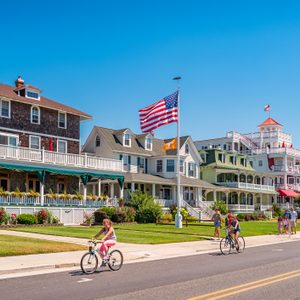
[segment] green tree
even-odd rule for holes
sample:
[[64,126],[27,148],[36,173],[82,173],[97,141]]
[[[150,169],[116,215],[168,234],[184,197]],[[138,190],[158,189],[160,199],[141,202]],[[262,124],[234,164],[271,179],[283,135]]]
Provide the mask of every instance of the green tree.
[[228,212],[228,207],[225,202],[221,200],[218,200],[214,202],[211,207],[214,210],[219,209],[219,210],[221,214],[222,215],[226,215]]

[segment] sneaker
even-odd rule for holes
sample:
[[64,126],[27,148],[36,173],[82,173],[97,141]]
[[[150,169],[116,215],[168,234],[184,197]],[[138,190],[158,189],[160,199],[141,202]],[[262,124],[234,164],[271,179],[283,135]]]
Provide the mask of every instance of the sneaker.
[[109,260],[103,259],[102,262],[101,267],[105,267],[107,265],[108,261]]

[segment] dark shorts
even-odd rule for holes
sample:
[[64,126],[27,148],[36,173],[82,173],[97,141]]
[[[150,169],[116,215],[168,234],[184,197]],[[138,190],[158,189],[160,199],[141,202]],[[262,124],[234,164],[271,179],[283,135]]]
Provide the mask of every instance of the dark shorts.
[[215,222],[214,225],[214,227],[219,228],[221,226],[221,222],[217,221],[219,222]]

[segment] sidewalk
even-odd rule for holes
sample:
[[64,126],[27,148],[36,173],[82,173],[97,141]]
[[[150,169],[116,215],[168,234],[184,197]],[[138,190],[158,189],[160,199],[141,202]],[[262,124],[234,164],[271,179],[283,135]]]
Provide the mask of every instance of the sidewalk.
[[[124,258],[124,264],[171,258],[201,254],[215,252],[219,252],[219,242],[211,240],[204,240],[202,241],[187,242],[156,245],[118,243],[116,248],[122,251]],[[48,270],[57,271],[61,268],[72,267],[76,266],[78,270],[81,257],[85,251],[77,251],[73,252],[68,252],[44,254],[40,254],[6,257],[0,257],[0,279],[7,278],[8,275],[12,275],[21,272],[37,271]],[[300,234],[291,237],[285,236],[272,235],[245,237],[246,244],[246,248],[273,244],[291,242],[300,240]],[[87,245],[87,239],[74,238],[30,233],[0,230],[0,234],[35,238],[63,242],[73,243],[83,245]]]

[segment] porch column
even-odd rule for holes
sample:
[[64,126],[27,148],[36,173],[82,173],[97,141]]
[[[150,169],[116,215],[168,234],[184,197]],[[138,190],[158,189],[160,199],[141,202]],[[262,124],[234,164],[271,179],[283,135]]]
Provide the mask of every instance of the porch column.
[[92,188],[92,194],[95,195],[96,194],[95,190],[96,192],[96,185],[97,184],[93,183]]
[[111,183],[110,186],[110,194],[111,198],[114,198],[114,183]]
[[122,189],[120,186],[120,198],[123,199],[124,199],[124,186],[122,186]]
[[240,196],[241,192],[237,192],[238,202],[238,207],[240,210],[240,204],[241,206],[240,200]]
[[41,181],[40,183],[40,205],[43,206],[44,206],[44,185]]
[[101,179],[98,179],[98,195],[100,198],[101,194]]
[[229,200],[229,193],[227,192],[225,192],[226,199],[226,203],[228,206]]
[[203,191],[201,187],[198,187],[197,190],[197,196],[198,194],[197,198],[198,202],[198,207],[202,201],[203,201],[202,196]]
[[133,181],[131,184],[131,192],[134,192],[135,190],[135,183]]
[[87,185],[85,184],[83,184],[83,205],[85,206],[86,205],[87,191]]
[[217,193],[215,189],[213,192],[213,197],[214,203],[217,199]]
[[152,186],[152,195],[155,199],[156,195],[156,184],[153,183]]

